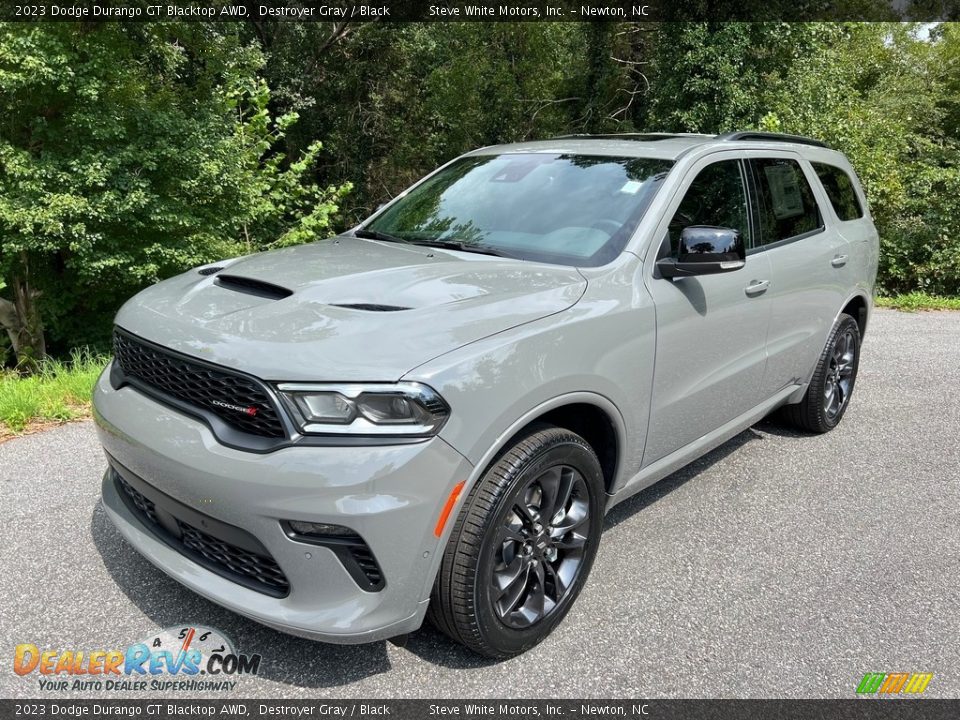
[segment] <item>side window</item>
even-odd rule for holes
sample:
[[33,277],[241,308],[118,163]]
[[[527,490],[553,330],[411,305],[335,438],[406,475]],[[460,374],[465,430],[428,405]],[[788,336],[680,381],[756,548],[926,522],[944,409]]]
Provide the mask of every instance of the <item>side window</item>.
[[831,165],[820,163],[811,163],[827,195],[834,210],[841,221],[853,220],[863,217],[864,213],[852,181],[848,174],[840,168]]
[[795,237],[823,227],[822,218],[811,189],[799,164],[792,159],[773,158],[750,161],[757,186],[760,225],[759,232],[760,243],[764,245]]
[[701,170],[690,185],[669,225],[669,232],[672,254],[676,257],[679,247],[680,234],[685,227],[699,225],[715,226],[733,228],[740,231],[746,245],[750,246],[748,202],[739,160],[728,160],[714,163]]

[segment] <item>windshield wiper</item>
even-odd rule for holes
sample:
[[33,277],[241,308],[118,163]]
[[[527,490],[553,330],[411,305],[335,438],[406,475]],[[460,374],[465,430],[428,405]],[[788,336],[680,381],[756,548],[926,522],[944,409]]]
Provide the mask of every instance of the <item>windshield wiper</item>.
[[359,238],[404,244],[449,249],[466,252],[516,259],[524,259],[520,256],[486,245],[482,245],[455,240],[448,240],[406,239],[380,231],[365,228],[361,228],[354,231],[354,236]]
[[405,244],[410,244],[411,241],[386,233],[380,231],[367,229],[363,228],[359,228],[353,233],[355,237],[366,239]]
[[409,240],[408,242],[412,244],[429,247],[444,248],[459,251],[515,259],[524,259],[520,256],[488,245],[477,244],[454,240]]

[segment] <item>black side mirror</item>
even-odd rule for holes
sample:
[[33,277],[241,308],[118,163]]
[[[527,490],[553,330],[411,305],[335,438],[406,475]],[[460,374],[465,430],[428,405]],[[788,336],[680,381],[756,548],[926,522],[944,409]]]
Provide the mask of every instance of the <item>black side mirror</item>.
[[657,266],[662,277],[668,278],[729,272],[742,268],[745,264],[746,254],[744,242],[739,231],[731,228],[708,226],[688,226],[681,231],[680,246],[677,258],[664,258],[657,261]]

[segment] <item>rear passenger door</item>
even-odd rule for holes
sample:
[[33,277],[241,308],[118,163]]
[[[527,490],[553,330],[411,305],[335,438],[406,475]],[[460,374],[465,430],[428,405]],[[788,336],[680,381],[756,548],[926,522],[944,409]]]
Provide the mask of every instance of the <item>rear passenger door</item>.
[[835,317],[847,295],[851,284],[848,243],[836,230],[836,225],[825,220],[825,200],[811,165],[792,153],[772,153],[768,156],[752,157],[748,162],[753,193],[753,211],[757,229],[753,246],[747,253],[767,255],[771,269],[771,281],[768,294],[771,302],[771,315],[767,338],[767,363],[762,388],[764,397],[770,397],[788,385],[806,382],[823,347]]

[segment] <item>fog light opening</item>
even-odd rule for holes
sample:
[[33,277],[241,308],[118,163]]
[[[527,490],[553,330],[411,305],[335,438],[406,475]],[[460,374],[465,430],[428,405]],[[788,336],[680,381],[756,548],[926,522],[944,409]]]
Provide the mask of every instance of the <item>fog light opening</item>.
[[295,534],[314,537],[345,537],[356,536],[355,532],[348,528],[340,525],[291,520],[287,523],[291,529]]

